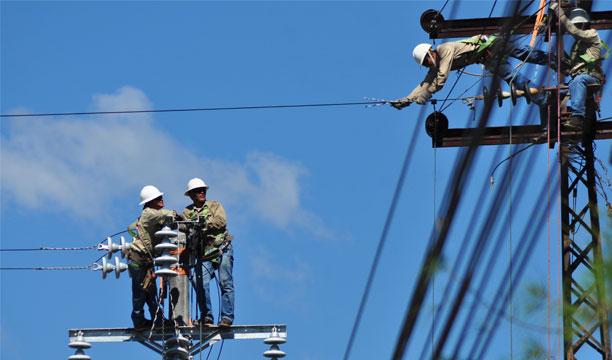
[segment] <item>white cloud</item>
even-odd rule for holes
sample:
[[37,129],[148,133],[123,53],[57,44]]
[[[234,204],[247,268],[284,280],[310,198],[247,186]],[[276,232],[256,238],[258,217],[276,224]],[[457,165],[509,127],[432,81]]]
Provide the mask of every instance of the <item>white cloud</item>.
[[[314,275],[312,270],[308,264],[295,255],[289,259],[286,257],[273,257],[269,250],[261,247],[256,250],[257,255],[249,256],[251,268],[252,283],[259,284],[255,288],[260,298],[275,305],[294,306],[297,299],[302,299],[306,296],[307,291],[314,279]],[[278,262],[282,258],[285,264]]]
[[[38,118],[17,118],[5,123],[1,146],[1,170],[2,192],[19,206],[29,209],[52,209],[56,211],[66,211],[77,217],[103,221],[112,213],[111,204],[117,200],[130,199],[129,204],[138,202],[138,192],[143,185],[154,184],[167,194],[182,195],[187,179],[205,174],[206,183],[215,184],[215,198],[223,200],[225,206],[237,204],[269,224],[288,231],[295,226],[306,229],[318,236],[327,237],[331,236],[318,217],[300,206],[300,177],[308,173],[301,164],[271,153],[252,152],[247,154],[244,163],[215,160],[190,152],[169,134],[158,129],[149,113],[128,116],[114,115],[92,117]],[[145,93],[135,88],[126,85],[112,94],[94,95],[92,108],[96,111],[114,111],[128,109],[149,109],[153,108]],[[167,196],[167,206],[181,208],[185,201],[185,197]]]

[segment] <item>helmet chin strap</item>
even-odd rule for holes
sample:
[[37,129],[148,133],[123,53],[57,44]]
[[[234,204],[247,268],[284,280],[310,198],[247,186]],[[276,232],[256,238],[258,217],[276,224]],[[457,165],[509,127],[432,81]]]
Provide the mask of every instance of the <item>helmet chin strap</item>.
[[433,67],[434,66],[437,64],[435,64],[435,60],[431,52],[434,51],[430,49],[427,53],[427,55],[430,59]]

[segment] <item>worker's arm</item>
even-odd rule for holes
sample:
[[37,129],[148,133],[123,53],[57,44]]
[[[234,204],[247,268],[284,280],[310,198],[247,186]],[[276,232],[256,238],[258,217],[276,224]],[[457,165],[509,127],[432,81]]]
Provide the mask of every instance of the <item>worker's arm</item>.
[[437,69],[438,68],[434,67],[430,69],[425,78],[408,96],[401,98],[391,102],[392,106],[400,110],[414,102],[422,105],[426,103],[431,97],[431,93],[428,89],[430,88],[432,83],[435,79],[437,74]]
[[[562,25],[570,35],[571,35],[577,40],[585,42],[589,44],[595,44],[600,42],[600,39],[595,29],[582,30],[575,26],[568,18],[562,10],[561,12],[560,21]],[[553,0],[550,4],[549,8],[552,13],[556,16],[558,15],[558,2]]]

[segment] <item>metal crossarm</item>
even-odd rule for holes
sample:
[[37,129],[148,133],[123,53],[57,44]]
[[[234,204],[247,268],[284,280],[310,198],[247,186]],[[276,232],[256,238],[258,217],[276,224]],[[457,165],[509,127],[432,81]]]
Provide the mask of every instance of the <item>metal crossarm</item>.
[[[184,336],[190,339],[193,343],[189,350],[191,355],[194,355],[211,345],[220,340],[245,339],[267,339],[275,330],[282,339],[287,337],[286,325],[281,324],[279,325],[239,325],[226,328],[212,327],[178,327],[177,330]],[[70,341],[76,341],[77,337],[81,334],[81,340],[88,342],[125,342],[132,341],[140,343],[146,347],[160,354],[163,354],[163,341],[174,335],[175,329],[171,328],[138,329],[128,328],[100,328],[98,329],[69,329],[69,335]]]

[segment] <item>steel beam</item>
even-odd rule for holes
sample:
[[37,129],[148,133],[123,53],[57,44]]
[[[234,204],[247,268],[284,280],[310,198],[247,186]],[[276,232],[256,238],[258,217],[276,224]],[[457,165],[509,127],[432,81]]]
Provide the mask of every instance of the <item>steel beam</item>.
[[[478,18],[468,19],[446,20],[443,21],[442,29],[435,33],[430,33],[430,38],[457,38],[468,37],[483,34],[493,34],[498,33],[501,26],[511,21],[512,17],[493,17],[491,18]],[[612,29],[612,11],[602,11],[598,12],[591,12],[591,27],[597,30]],[[528,16],[518,16],[518,25],[513,29],[512,34],[525,34],[533,32],[535,21],[535,14]],[[552,27],[552,32],[556,32],[556,28]]]
[[[479,141],[479,145],[496,145],[530,143],[541,144],[545,144],[548,140],[546,131],[542,130],[539,125],[525,125],[519,126],[488,127],[484,129],[484,133]],[[435,147],[451,147],[468,146],[478,133],[478,129],[474,128],[456,128],[452,129],[448,129],[444,136],[436,142]],[[596,122],[595,139],[612,139],[612,121]],[[577,141],[582,140],[582,134],[574,132],[562,132],[562,139]],[[557,135],[551,136],[551,143],[554,144],[557,140]]]
[[[183,336],[190,337],[194,340],[210,337],[212,339],[263,339],[269,337],[275,327],[280,337],[287,337],[286,324],[279,324],[277,325],[238,325],[225,328],[213,327],[178,327],[179,330]],[[163,330],[162,328],[146,329],[120,328],[78,329],[69,329],[69,335],[70,341],[76,341],[79,332],[82,332],[83,340],[87,342],[115,342],[138,341],[149,338],[155,341],[167,340],[169,336],[174,334],[174,329],[169,327]]]

